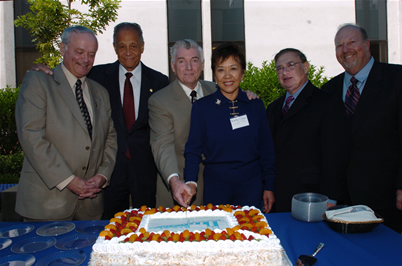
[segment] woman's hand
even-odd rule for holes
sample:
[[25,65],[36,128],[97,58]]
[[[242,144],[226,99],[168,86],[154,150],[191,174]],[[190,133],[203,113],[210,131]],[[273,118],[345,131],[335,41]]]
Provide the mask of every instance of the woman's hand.
[[263,210],[264,213],[269,213],[272,207],[274,202],[275,202],[275,199],[273,191],[270,191],[264,190],[263,199],[264,203]]

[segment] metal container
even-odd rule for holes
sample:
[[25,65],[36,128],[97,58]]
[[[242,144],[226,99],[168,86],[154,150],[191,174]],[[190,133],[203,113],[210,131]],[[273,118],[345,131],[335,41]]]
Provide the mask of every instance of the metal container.
[[302,193],[294,195],[292,199],[292,206],[291,213],[292,217],[298,220],[309,222],[315,222],[323,220],[323,215],[327,209],[327,205],[328,197],[324,195],[316,193],[306,192],[308,193]]

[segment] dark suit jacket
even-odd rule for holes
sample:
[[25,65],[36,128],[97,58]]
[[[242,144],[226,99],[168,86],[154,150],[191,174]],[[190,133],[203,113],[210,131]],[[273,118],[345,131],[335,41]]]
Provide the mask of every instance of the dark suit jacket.
[[[124,118],[119,86],[119,61],[109,64],[94,66],[88,76],[90,78],[100,83],[108,90],[109,94],[112,111],[112,116],[117,133],[118,147],[117,161],[123,159],[125,155],[127,147],[129,148],[131,157],[135,168],[135,176],[131,178],[140,180],[142,187],[138,187],[138,192],[140,195],[142,191],[154,190],[156,194],[156,183],[157,169],[154,162],[150,145],[150,129],[148,123],[148,98],[155,92],[165,87],[169,84],[168,78],[161,73],[149,68],[142,63],[141,91],[140,98],[140,104],[137,118],[132,128],[127,131]],[[112,178],[120,178],[117,176],[112,176]]]
[[[381,210],[395,208],[396,196],[396,189],[402,189],[402,129],[402,66],[382,63],[375,61],[369,75],[355,111],[354,118],[347,128],[350,132],[352,145],[347,172],[347,182],[351,204],[365,204],[376,210]],[[324,85],[323,89],[333,93],[338,99],[342,99],[344,72],[334,78]],[[341,113],[346,116],[345,110]]]
[[282,119],[282,107],[285,99],[285,95],[270,104],[267,109],[267,113],[272,133],[276,156],[276,180],[275,187],[276,211],[283,212],[291,210],[291,201],[294,194],[305,192],[314,192],[323,194],[334,200],[343,200],[343,194],[342,185],[344,177],[345,163],[339,155],[346,151],[341,146],[345,136],[336,134],[336,128],[333,124],[333,112],[328,111],[333,100],[330,94],[322,91],[308,82],[291,107],[286,115]]

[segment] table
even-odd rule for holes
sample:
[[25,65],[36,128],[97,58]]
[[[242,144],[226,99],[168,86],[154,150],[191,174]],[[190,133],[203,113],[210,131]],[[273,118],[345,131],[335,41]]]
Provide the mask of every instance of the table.
[[299,221],[292,218],[290,213],[277,213],[275,214],[267,214],[266,216],[271,227],[280,240],[291,262],[294,264],[299,256],[303,254],[308,255],[312,254],[317,245],[321,242],[325,244],[324,248],[316,255],[317,262],[314,266],[333,265],[402,265],[402,236],[389,228],[381,224],[375,228],[372,232],[359,234],[344,234],[333,231],[324,221],[311,223]]
[[[290,260],[294,265],[299,255],[305,254],[307,255],[313,252],[318,243],[323,242],[326,246],[315,256],[318,260],[315,266],[334,265],[402,265],[402,236],[383,225],[380,225],[371,232],[362,234],[344,234],[338,233],[329,228],[325,222],[321,222],[309,223],[296,220],[292,218],[290,213],[276,213],[266,215],[271,228],[281,241],[282,245],[286,251]],[[0,257],[13,254],[11,247],[18,242],[37,235],[36,230],[42,226],[52,222],[41,222],[39,223],[28,223],[34,225],[36,228],[29,233],[24,235],[12,238],[13,243],[8,247],[0,251]],[[36,263],[47,255],[61,251],[54,246],[30,255],[36,256]],[[89,261],[92,245],[76,251],[85,253],[86,258],[82,265],[87,265]],[[24,224],[22,223],[1,222],[0,225],[0,230],[7,226]],[[78,233],[74,230],[66,234],[54,237],[58,240],[71,235]],[[88,223],[91,221],[73,221],[77,228],[84,223]],[[106,225],[109,221],[103,221]]]

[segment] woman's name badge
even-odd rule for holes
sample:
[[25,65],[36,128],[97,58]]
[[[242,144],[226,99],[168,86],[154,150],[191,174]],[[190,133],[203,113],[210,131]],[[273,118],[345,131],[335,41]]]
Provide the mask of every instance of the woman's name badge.
[[238,116],[230,119],[230,121],[232,126],[232,130],[233,130],[244,127],[249,126],[249,122],[247,116],[248,115],[241,115],[243,116]]

